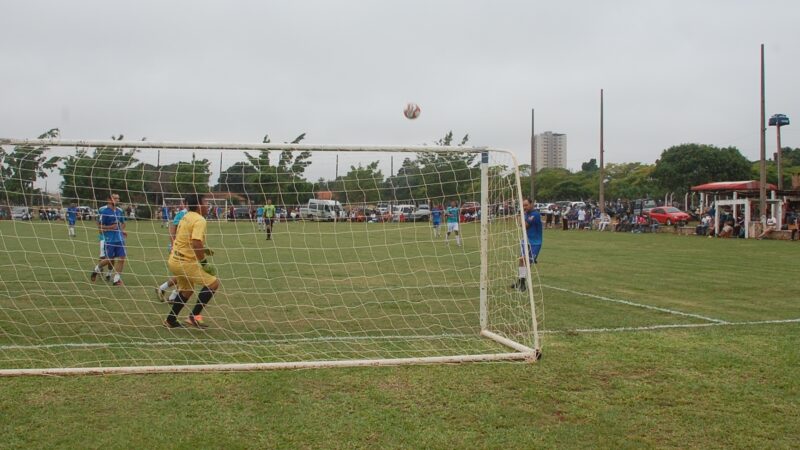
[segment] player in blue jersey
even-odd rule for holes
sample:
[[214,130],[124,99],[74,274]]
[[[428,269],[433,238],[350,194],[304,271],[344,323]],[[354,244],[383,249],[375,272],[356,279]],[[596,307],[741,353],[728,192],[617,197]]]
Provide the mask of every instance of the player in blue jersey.
[[[177,228],[180,222],[188,211],[183,198],[180,203],[179,210],[175,215],[169,226],[169,234],[170,242],[169,247],[170,253],[176,237]],[[177,298],[178,294],[177,290],[173,290],[168,299],[166,296],[166,292],[170,287],[175,286],[177,281],[176,277],[173,276],[156,289],[157,295],[160,301],[168,301],[166,302],[171,303]]]
[[441,222],[443,214],[443,212],[440,205],[436,205],[431,211],[431,221],[433,229],[434,238],[438,238],[440,235]]
[[449,244],[449,238],[451,233],[455,233],[456,244],[460,247],[461,245],[461,238],[459,233],[459,229],[460,211],[455,200],[452,200],[450,205],[447,209],[445,213],[447,225],[447,230],[446,234],[445,243]]
[[68,227],[68,233],[69,237],[76,237],[75,227],[78,213],[78,209],[76,203],[72,202],[70,206],[67,209],[66,215]]
[[166,202],[162,202],[161,213],[161,217],[162,221],[161,226],[162,228],[167,226],[169,222],[170,214],[170,210],[168,206],[167,207]]
[[264,207],[260,205],[257,209],[256,213],[257,223],[257,227],[259,231],[264,229]]
[[117,206],[120,200],[119,195],[111,192],[107,205],[102,207],[98,211],[98,222],[100,230],[103,236],[104,246],[104,253],[105,259],[102,258],[91,274],[91,281],[95,281],[97,277],[101,272],[102,266],[111,264],[114,268],[113,285],[122,285],[121,274],[124,267],[126,256],[125,239],[127,235],[125,231],[125,215],[122,209]]
[[521,241],[520,247],[521,255],[519,259],[518,280],[511,287],[517,289],[523,292],[527,290],[527,281],[529,274],[525,264],[525,258],[527,258],[530,267],[538,262],[538,256],[542,247],[543,237],[543,229],[540,212],[535,210],[531,201],[527,198],[523,200],[524,220],[528,245],[526,246],[525,240]]

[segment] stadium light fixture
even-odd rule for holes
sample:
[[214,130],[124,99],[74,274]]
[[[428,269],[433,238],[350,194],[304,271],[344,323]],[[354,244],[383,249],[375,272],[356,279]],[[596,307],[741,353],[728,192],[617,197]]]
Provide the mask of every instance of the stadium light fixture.
[[776,158],[778,182],[778,189],[779,191],[783,190],[782,166],[781,133],[781,127],[791,124],[789,118],[784,114],[775,114],[770,117],[768,124],[777,128],[777,149]]

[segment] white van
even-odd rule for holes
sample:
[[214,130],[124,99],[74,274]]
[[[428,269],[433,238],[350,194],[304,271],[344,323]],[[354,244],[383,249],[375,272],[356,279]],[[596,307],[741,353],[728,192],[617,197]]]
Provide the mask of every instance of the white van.
[[400,221],[401,213],[405,222],[405,220],[411,221],[413,213],[416,211],[416,206],[409,204],[400,204],[394,206],[392,212],[393,219],[392,220],[396,222]]
[[306,207],[300,207],[300,215],[301,219],[323,221],[332,221],[345,219],[345,213],[339,201],[331,200],[326,200],[310,199]]

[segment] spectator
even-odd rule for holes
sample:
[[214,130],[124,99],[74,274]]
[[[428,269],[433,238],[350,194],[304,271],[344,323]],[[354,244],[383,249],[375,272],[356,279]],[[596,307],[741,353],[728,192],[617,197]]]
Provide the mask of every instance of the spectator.
[[728,220],[730,221],[725,222],[723,227],[717,237],[722,238],[731,238],[733,235],[734,229],[732,220]]
[[766,222],[766,226],[764,230],[757,238],[758,240],[762,240],[764,238],[769,236],[772,232],[777,230],[777,224],[776,220],[772,217],[769,217]]
[[608,213],[603,212],[600,216],[600,220],[598,230],[601,231],[605,231],[610,224],[611,221]]
[[702,236],[703,236],[707,235],[711,221],[711,217],[707,215],[703,215],[699,225],[696,228],[696,234]]

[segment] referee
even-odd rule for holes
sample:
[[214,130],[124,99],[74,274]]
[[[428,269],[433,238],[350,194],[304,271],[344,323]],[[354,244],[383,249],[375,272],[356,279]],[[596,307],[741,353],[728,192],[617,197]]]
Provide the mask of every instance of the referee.
[[273,222],[275,218],[276,208],[272,203],[272,199],[267,199],[264,208],[263,214],[264,224],[267,235],[266,240],[271,240]]
[[178,290],[178,296],[172,304],[170,313],[165,321],[165,326],[169,328],[180,328],[184,326],[177,319],[180,312],[193,294],[195,286],[202,286],[195,305],[186,322],[188,326],[199,328],[207,328],[203,320],[202,312],[220,286],[220,282],[207,266],[206,256],[212,253],[206,246],[206,235],[207,223],[205,218],[208,208],[199,194],[191,194],[186,198],[188,211],[178,225],[172,249],[168,261],[168,268],[175,277]]

